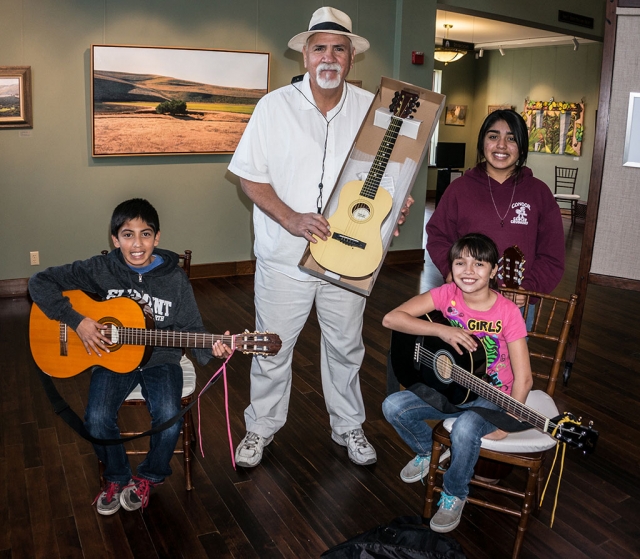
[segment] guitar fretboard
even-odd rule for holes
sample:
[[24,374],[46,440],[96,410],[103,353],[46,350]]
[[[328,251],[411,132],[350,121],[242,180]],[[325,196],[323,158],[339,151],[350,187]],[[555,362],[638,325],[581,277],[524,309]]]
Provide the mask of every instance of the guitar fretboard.
[[[488,383],[480,379],[459,366],[452,363],[446,367],[451,367],[451,376],[452,380],[469,389],[476,394],[497,405],[520,420],[528,423],[544,432],[550,433],[556,426],[551,420]],[[420,363],[436,371],[440,365],[435,362],[435,355],[416,343],[416,357]]]
[[217,335],[206,333],[199,333],[176,331],[168,331],[110,326],[105,335],[115,344],[132,345],[140,345],[158,347],[195,348],[211,348],[214,343],[219,340],[231,347],[239,349],[249,343],[254,346],[261,341],[259,334],[251,333],[235,335]]
[[360,195],[370,199],[375,199],[376,194],[385,171],[399,133],[404,120],[392,115],[390,124],[386,132],[373,163],[361,190]]

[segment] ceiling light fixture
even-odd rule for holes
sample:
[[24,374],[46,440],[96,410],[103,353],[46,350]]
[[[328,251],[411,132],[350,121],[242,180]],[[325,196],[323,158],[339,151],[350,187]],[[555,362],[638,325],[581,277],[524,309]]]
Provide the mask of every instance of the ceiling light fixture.
[[466,54],[469,49],[465,48],[468,44],[458,43],[449,40],[449,30],[454,26],[451,24],[444,24],[445,31],[445,38],[444,38],[441,46],[435,46],[434,59],[445,64],[459,60]]
[[482,58],[484,54],[484,50],[485,49],[481,48],[479,50],[479,57]]
[[505,56],[505,53],[503,48],[499,48],[499,53],[500,51],[501,56]]
[[576,37],[573,37],[572,41],[573,45],[573,50],[576,51],[579,49],[579,43]]

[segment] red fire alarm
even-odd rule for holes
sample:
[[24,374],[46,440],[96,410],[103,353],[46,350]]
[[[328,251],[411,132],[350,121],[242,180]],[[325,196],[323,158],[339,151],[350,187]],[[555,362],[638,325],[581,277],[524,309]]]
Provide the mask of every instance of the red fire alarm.
[[424,52],[416,51],[412,51],[412,64],[420,65],[424,64]]

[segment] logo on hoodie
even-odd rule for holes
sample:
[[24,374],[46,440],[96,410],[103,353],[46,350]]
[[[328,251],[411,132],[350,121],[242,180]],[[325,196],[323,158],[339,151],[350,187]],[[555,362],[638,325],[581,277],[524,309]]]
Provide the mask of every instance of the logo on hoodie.
[[514,208],[517,215],[511,220],[511,224],[528,225],[527,212],[532,210],[529,204],[525,202],[517,202],[512,205],[513,210]]
[[127,297],[137,301],[144,301],[152,309],[154,316],[156,322],[163,322],[170,314],[170,310],[173,302],[153,297],[148,294],[141,295],[136,289],[110,289],[107,294],[106,299],[110,299],[120,297]]

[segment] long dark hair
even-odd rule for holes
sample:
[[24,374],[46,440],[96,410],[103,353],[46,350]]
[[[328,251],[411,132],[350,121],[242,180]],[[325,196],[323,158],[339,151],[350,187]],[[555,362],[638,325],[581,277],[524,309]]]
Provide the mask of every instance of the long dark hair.
[[527,126],[522,116],[513,110],[509,109],[500,109],[489,114],[485,119],[478,134],[477,145],[477,163],[479,164],[485,160],[484,153],[484,142],[486,134],[496,122],[501,120],[506,122],[515,139],[518,149],[519,155],[514,174],[518,174],[522,167],[526,165],[529,146],[529,140]]
[[[466,254],[479,261],[489,263],[492,269],[498,264],[500,258],[497,246],[493,240],[484,234],[478,233],[469,233],[456,241],[449,251],[448,256],[451,269],[454,261]],[[494,276],[489,283],[490,288],[494,289],[498,289],[497,278]]]

